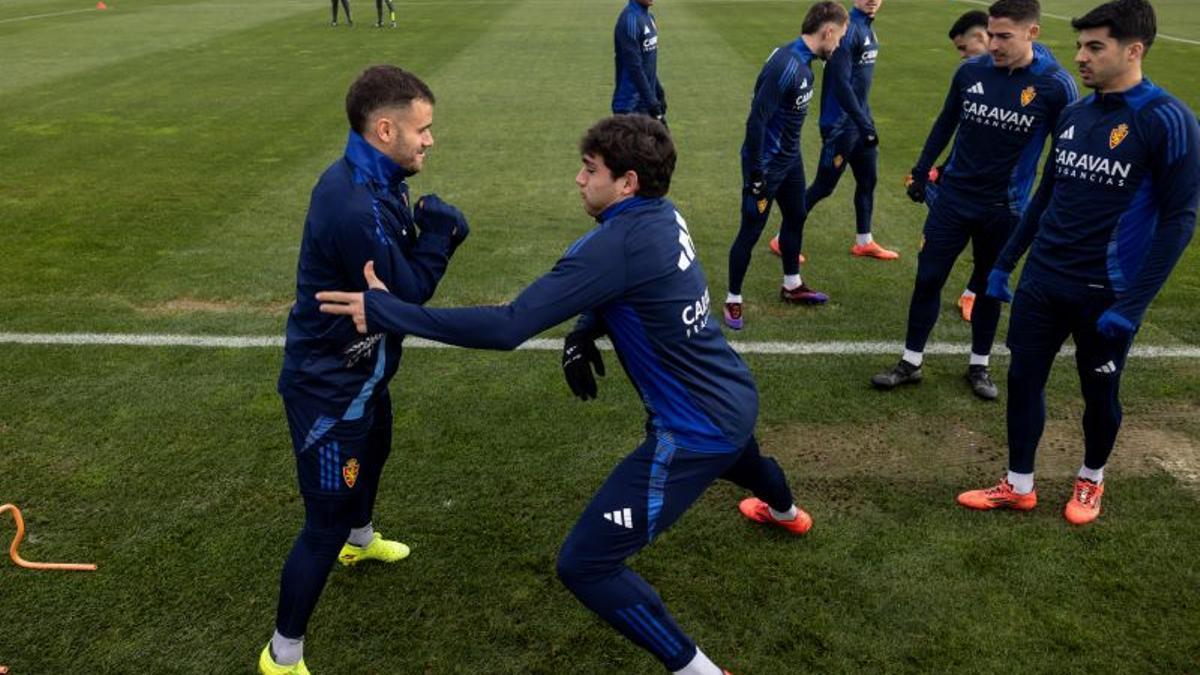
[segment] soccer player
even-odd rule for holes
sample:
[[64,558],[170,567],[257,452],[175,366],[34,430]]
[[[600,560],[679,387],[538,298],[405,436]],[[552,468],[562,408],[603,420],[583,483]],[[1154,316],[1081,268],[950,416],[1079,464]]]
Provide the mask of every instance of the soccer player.
[[[981,10],[972,10],[963,14],[950,28],[948,36],[963,60],[975,57],[987,53],[989,40],[987,34],[988,14]],[[970,322],[976,296],[975,292],[967,286],[961,293],[957,303],[964,321]],[[931,182],[937,183],[931,174]],[[940,166],[937,170],[940,178]],[[1035,48],[1041,45],[1035,43]]]
[[[1119,386],[1129,348],[1148,307],[1166,281],[1194,233],[1200,196],[1200,132],[1195,115],[1185,104],[1143,76],[1143,61],[1156,36],[1155,10],[1144,0],[1118,0],[1100,5],[1071,23],[1078,33],[1076,61],[1084,84],[1095,93],[1065,110],[1054,130],[1053,145],[1038,192],[988,278],[987,294],[1013,303],[1009,328],[1008,475],[995,487],[961,493],[957,502],[972,509],[1033,509],[1037,501],[1034,485],[1035,455],[1045,421],[1044,389],[1054,360],[1067,335],[1074,337],[1076,366],[1085,405],[1083,417],[1084,458],[1063,516],[1075,526],[1092,522],[1100,514],[1105,468],[1122,421]],[[1009,277],[1026,248],[1030,251],[1013,298],[1008,289]]]
[[372,560],[392,563],[410,554],[406,545],[383,538],[373,527],[372,515],[382,470],[391,448],[392,412],[388,383],[399,367],[401,336],[374,335],[362,338],[346,322],[319,312],[315,292],[330,285],[366,288],[361,276],[362,264],[372,259],[379,275],[400,298],[419,303],[430,299],[455,249],[469,233],[460,211],[433,196],[424,197],[413,211],[405,178],[421,170],[431,144],[434,95],[418,77],[392,65],[367,68],[350,87],[345,104],[351,128],[344,155],[325,171],[313,189],[299,254],[296,300],[288,319],[284,363],[278,384],[292,438],[300,490],[305,505],[305,523],[283,567],[275,633],[259,659],[260,672],[275,675],[308,673],[303,660],[303,641],[310,618],[335,559],[346,565]]
[[[837,49],[830,57],[824,70],[819,123],[823,145],[816,178],[805,194],[806,207],[811,211],[817,203],[831,195],[848,165],[854,174],[856,185],[854,200],[856,216],[856,242],[850,249],[852,255],[887,260],[899,258],[898,254],[881,246],[873,240],[871,229],[878,160],[878,136],[871,114],[868,99],[880,44],[871,25],[884,0],[854,0],[854,8],[850,13],[848,28]],[[778,236],[771,240],[771,251],[779,251]]]
[[[1046,137],[1064,107],[1078,97],[1073,79],[1047,52],[1033,49],[1039,32],[1040,6],[1038,0],[998,0],[989,7],[989,54],[966,60],[954,74],[948,95],[912,173],[907,195],[916,202],[926,202],[929,171],[953,134],[954,144],[936,190],[929,190],[929,207],[909,311],[905,349],[897,366],[871,377],[873,386],[886,390],[922,380],[923,350],[938,316],[941,290],[957,257],[970,240],[973,246],[973,272],[968,286],[978,294],[985,289],[986,277],[1027,202]],[[999,394],[987,368],[1000,314],[1000,302],[980,295],[972,312],[972,345],[966,377],[973,393],[984,400],[994,400]]]
[[652,587],[624,563],[672,525],[715,480],[723,477],[755,493],[738,504],[744,517],[801,535],[813,525],[810,515],[796,507],[782,470],[774,460],[761,455],[753,434],[759,397],[747,366],[725,340],[718,324],[710,315],[707,283],[683,216],[666,197],[677,156],[667,127],[643,115],[617,115],[597,122],[581,140],[582,167],[576,177],[584,207],[598,224],[572,244],[551,271],[522,291],[509,305],[430,310],[394,297],[366,269],[371,288],[365,293],[320,293],[322,311],[351,316],[359,331],[376,335],[407,333],[465,347],[510,350],[541,331],[576,315],[580,317],[564,346],[562,366],[574,393],[585,400],[597,394],[592,365],[603,375],[602,361],[593,341],[606,334],[643,401],[647,415],[645,441],[619,463],[582,513],[559,553],[558,577],[582,603],[676,674],[718,675],[722,673],[676,622]]
[[742,195],[740,228],[729,252],[729,285],[723,313],[725,322],[731,329],[740,330],[744,324],[742,285],[756,244],[769,217],[772,203],[778,200],[782,214],[780,242],[784,277],[780,295],[783,302],[801,304],[824,304],[829,296],[804,284],[800,274],[799,254],[801,249],[804,223],[807,216],[804,164],[800,155],[800,135],[814,91],[815,79],[809,65],[814,58],[829,59],[847,30],[848,12],[836,2],[822,1],[811,5],[802,23],[801,35],[794,41],[776,48],[769,56],[756,81],[741,154],[742,166]]
[[655,0],[630,0],[618,17],[614,31],[615,65],[615,78],[616,82],[611,105],[613,113],[637,113],[653,117],[664,122],[667,106],[665,93],[657,73],[658,32],[656,23],[650,9]]
[[[353,26],[353,21],[351,16],[351,12],[349,4],[349,0],[340,0],[346,19],[348,25]],[[339,0],[331,0],[332,19],[331,26],[338,26],[338,8]]]
[[987,13],[981,10],[972,10],[963,14],[952,26],[949,31],[948,36],[963,60],[982,55],[988,52],[989,37],[987,33],[988,17]]
[[386,2],[389,12],[391,27],[396,28],[397,24],[395,8],[392,0],[375,0],[377,12],[377,21],[375,25],[378,28],[383,27],[383,4]]

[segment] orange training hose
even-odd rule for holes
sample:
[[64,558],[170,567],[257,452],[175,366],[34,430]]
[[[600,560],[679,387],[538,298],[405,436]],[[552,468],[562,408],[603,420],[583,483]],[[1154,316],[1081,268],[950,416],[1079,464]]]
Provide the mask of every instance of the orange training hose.
[[25,529],[22,516],[18,508],[12,504],[0,505],[0,514],[6,511],[11,511],[16,524],[17,531],[9,550],[11,559],[19,566],[27,569],[50,570],[62,570],[93,571],[97,569],[96,564],[67,563],[41,563],[27,561],[21,558],[18,552],[18,548],[25,534]]

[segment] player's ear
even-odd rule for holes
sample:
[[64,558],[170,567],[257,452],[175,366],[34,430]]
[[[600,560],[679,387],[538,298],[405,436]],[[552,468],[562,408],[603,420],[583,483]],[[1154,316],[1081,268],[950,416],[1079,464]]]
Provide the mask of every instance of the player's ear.
[[638,174],[633,170],[629,170],[621,177],[624,179],[625,183],[621,191],[624,195],[634,195],[638,193],[640,189],[640,184]]
[[1040,35],[1040,26],[1037,22],[1031,25],[1029,32],[1031,42],[1032,40],[1037,40]]

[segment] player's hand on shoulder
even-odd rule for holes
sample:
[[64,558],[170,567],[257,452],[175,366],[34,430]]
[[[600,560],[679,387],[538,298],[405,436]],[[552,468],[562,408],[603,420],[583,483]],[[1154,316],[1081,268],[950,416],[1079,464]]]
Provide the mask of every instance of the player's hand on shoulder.
[[565,337],[562,355],[562,365],[566,381],[573,394],[580,399],[586,401],[597,397],[598,389],[592,369],[595,368],[595,373],[604,376],[605,372],[603,361],[593,339],[581,332],[574,332]]
[[427,231],[449,237],[455,246],[461,244],[467,237],[469,233],[469,226],[465,215],[457,208],[443,200],[435,194],[430,194],[422,197],[418,200],[414,212],[414,220],[423,233]]

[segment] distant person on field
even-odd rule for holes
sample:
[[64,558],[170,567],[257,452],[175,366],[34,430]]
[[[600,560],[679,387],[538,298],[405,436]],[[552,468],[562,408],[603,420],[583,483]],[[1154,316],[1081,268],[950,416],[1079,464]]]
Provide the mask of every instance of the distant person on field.
[[739,331],[744,324],[743,284],[755,246],[769,218],[772,204],[778,201],[782,215],[780,234],[783,276],[779,297],[784,303],[814,305],[827,303],[829,296],[804,284],[800,272],[800,254],[807,211],[805,192],[807,187],[800,143],[801,132],[815,88],[815,77],[809,64],[815,59],[829,59],[846,33],[849,17],[845,7],[827,0],[812,4],[803,20],[800,36],[791,42],[778,47],[769,55],[756,80],[741,151],[742,178],[740,227],[729,251],[728,288],[723,314],[726,326]]
[[400,365],[402,336],[380,334],[362,337],[346,322],[319,312],[315,291],[332,286],[366,289],[361,270],[368,260],[398,297],[420,304],[431,298],[455,250],[468,234],[467,221],[457,209],[428,194],[411,207],[406,178],[422,170],[432,137],[434,95],[418,77],[397,67],[382,65],[369,67],[352,83],[345,101],[350,128],[344,154],[323,173],[313,190],[300,246],[295,302],[288,318],[284,362],[278,385],[288,422],[305,513],[304,525],[283,567],[274,635],[259,657],[259,670],[268,675],[304,675],[303,642],[307,626],[335,560],[347,566],[370,560],[393,563],[410,555],[407,545],[383,538],[373,527],[373,512],[383,466],[390,455],[393,416],[388,384]]
[[[348,25],[353,26],[353,22],[350,9],[349,0],[340,0],[346,19]],[[333,26],[338,26],[338,8],[339,0],[331,0],[332,19],[331,24]]]
[[647,115],[665,123],[667,107],[666,95],[658,75],[657,65],[658,45],[658,31],[654,16],[649,12],[654,0],[630,0],[618,17],[614,31],[615,69],[615,86],[611,107],[613,114],[632,113]]
[[[814,182],[808,187],[805,198],[807,210],[811,211],[817,203],[832,194],[847,167],[852,170],[855,182],[854,202],[856,221],[855,243],[849,248],[853,256],[890,260],[898,258],[898,254],[875,243],[872,233],[875,187],[877,183],[879,138],[869,104],[869,96],[880,46],[872,24],[884,0],[855,0],[846,34],[824,68],[819,124],[822,141],[822,149]],[[779,253],[778,236],[770,242],[771,251]]]
[[390,24],[392,28],[397,28],[397,21],[395,7],[392,0],[375,0],[377,12],[377,21],[375,25],[378,28],[383,27],[384,23],[383,16],[383,5],[385,2],[389,10]]
[[[907,192],[912,201],[929,204],[909,310],[904,351],[896,366],[870,378],[874,387],[883,390],[921,382],[924,349],[939,315],[941,291],[958,256],[972,243],[974,269],[968,286],[978,294],[986,288],[987,274],[1028,202],[1047,135],[1065,107],[1079,96],[1073,78],[1047,52],[1034,49],[1040,30],[1040,3],[1036,0],[998,0],[988,8],[989,53],[963,61],[953,77],[945,102],[913,170]],[[990,377],[989,363],[1000,314],[1000,302],[980,295],[975,302],[971,321],[972,345],[965,377],[972,392],[983,400],[995,400],[1000,392]],[[953,147],[936,186],[929,187],[929,172],[953,136]]]
[[646,410],[645,441],[617,465],[579,518],[559,553],[558,577],[580,601],[628,639],[657,658],[668,671],[689,675],[723,675],[678,624],[654,589],[625,563],[676,522],[717,478],[728,480],[755,493],[738,504],[744,517],[800,535],[810,530],[812,518],[796,506],[783,472],[774,460],[761,455],[754,434],[759,398],[748,367],[728,343],[711,315],[707,282],[683,216],[666,197],[676,161],[675,148],[666,126],[643,115],[617,115],[597,122],[580,141],[582,166],[575,178],[585,210],[597,224],[570,246],[550,272],[533,282],[509,304],[489,307],[425,308],[392,295],[368,267],[365,271],[371,289],[365,293],[321,292],[321,310],[354,318],[342,324],[377,338],[410,334],[464,347],[510,350],[542,331],[579,315],[573,331],[565,340],[561,363],[571,391],[584,400],[597,396],[594,372],[605,373],[595,340],[606,334]]
[[[1068,335],[1073,338],[1077,371],[1085,406],[1082,418],[1084,457],[1063,514],[1074,526],[1092,522],[1100,515],[1105,469],[1123,418],[1118,392],[1128,350],[1152,300],[1159,293],[1194,234],[1200,197],[1200,130],[1193,110],[1143,76],[1143,62],[1156,37],[1156,16],[1146,0],[1117,0],[1103,4],[1071,22],[1078,34],[1076,60],[1083,82],[1095,92],[1064,111],[1053,129],[1052,146],[1037,193],[988,277],[987,294],[1013,304],[1009,327],[1008,474],[994,487],[960,493],[957,502],[972,509],[1033,509],[1037,502],[1034,481],[1035,456],[1045,422],[1045,387],[1055,358]],[[1028,254],[1014,297],[1009,290],[1009,278],[1026,249]]]

